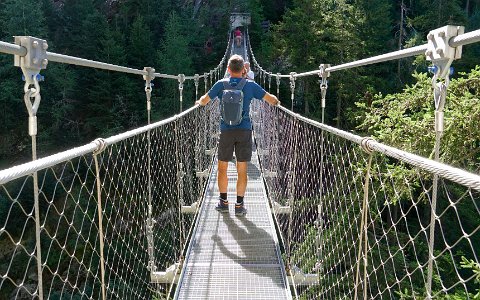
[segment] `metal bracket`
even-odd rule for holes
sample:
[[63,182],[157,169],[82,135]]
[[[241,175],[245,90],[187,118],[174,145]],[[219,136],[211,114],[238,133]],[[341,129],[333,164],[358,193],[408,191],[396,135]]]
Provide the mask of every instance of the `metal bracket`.
[[26,49],[26,55],[22,57],[23,56],[14,55],[14,65],[20,67],[24,76],[25,81],[24,90],[25,93],[24,100],[29,116],[29,135],[33,137],[37,135],[37,118],[36,116],[41,100],[39,80],[42,78],[39,74],[40,70],[46,69],[48,63],[47,54],[48,45],[45,40],[36,38],[29,36],[15,36],[15,44],[22,46]]
[[264,177],[269,178],[276,178],[277,176],[277,172],[275,171],[264,171]]
[[206,149],[205,151],[205,155],[214,155],[215,153],[215,149]]
[[183,85],[185,81],[185,75],[183,74],[179,74],[178,77],[179,86],[179,90],[182,91],[183,89]]
[[318,274],[305,274],[301,269],[296,266],[293,266],[290,270],[290,274],[291,275],[287,276],[289,284],[292,285],[298,286],[299,285],[308,286],[315,285],[319,285],[319,278]]
[[464,33],[465,28],[461,26],[448,25],[443,27],[433,30],[427,35],[428,45],[425,53],[427,61],[430,61],[439,68],[438,72],[438,76],[442,78],[446,77],[449,73],[449,69],[452,61],[461,58],[462,50],[462,46],[452,47],[449,43],[452,38]]
[[14,65],[21,68],[25,78],[26,83],[30,85],[34,84],[34,79],[41,70],[46,68],[48,64],[47,53],[48,45],[46,41],[42,39],[36,38],[29,36],[14,36],[15,44],[19,45],[26,48],[27,52],[25,56],[22,57],[17,55],[14,56]]
[[272,73],[269,73],[268,76],[268,89],[270,92],[271,86]]
[[291,97],[292,106],[291,108],[293,112],[294,107],[295,89],[296,84],[295,83],[296,77],[295,79],[296,72],[291,72],[290,75],[290,81]]
[[178,274],[180,263],[176,263],[167,268],[165,272],[161,272],[155,271],[157,272],[151,272],[151,282],[154,283],[178,283],[178,277],[180,276],[175,276]]
[[145,85],[145,89],[147,100],[147,110],[150,111],[151,109],[151,95],[153,83],[152,85],[151,81],[153,81],[155,77],[154,72],[155,74],[155,69],[150,67],[144,67],[144,69],[142,69],[148,73],[145,75],[143,75],[143,79],[146,81]]
[[281,206],[278,202],[274,201],[272,203],[272,212],[275,214],[291,214],[291,207],[289,206]]
[[322,64],[319,66],[320,72],[319,70],[319,75],[321,79],[320,81],[321,97],[321,107],[324,108],[326,107],[326,96],[328,85],[328,83],[327,78],[330,77],[330,72],[325,70],[331,67],[331,65],[329,64]]
[[194,214],[197,210],[199,206],[199,202],[197,201],[188,206],[182,206],[181,208],[181,212],[185,214]]
[[207,169],[203,171],[197,171],[196,174],[197,177],[206,178],[210,177],[209,176],[209,170]]
[[199,82],[199,74],[195,74],[194,77],[194,84],[196,88],[198,88]]
[[262,156],[270,154],[269,150],[267,149],[257,149],[257,155]]

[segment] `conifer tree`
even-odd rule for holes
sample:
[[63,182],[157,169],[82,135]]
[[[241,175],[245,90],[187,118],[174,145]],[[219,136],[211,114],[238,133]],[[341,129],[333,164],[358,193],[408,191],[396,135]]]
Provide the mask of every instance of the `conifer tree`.
[[[173,11],[167,21],[165,31],[165,36],[160,48],[159,57],[159,64],[161,72],[169,74],[192,74],[192,60],[188,48],[189,42],[185,33],[185,29],[178,15]],[[164,86],[162,95],[161,108],[165,108],[169,113],[178,112],[179,106],[178,82],[171,80],[163,80],[162,85]],[[185,107],[186,103],[193,103],[193,99],[187,93],[191,93],[191,89],[184,89],[184,102],[183,106]]]

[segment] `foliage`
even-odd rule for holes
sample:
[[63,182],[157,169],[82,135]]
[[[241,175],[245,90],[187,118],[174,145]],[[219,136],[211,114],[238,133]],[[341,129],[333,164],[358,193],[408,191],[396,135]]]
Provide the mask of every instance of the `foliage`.
[[[426,73],[417,73],[413,75],[417,81],[415,84],[407,86],[403,92],[384,96],[380,94],[375,95],[370,107],[362,102],[357,102],[357,106],[361,109],[361,113],[356,113],[356,119],[360,124],[357,128],[382,142],[409,152],[432,158],[435,138],[434,127],[435,113],[431,80]],[[479,97],[480,93],[480,67],[476,67],[469,74],[461,73],[462,77],[450,80],[445,107],[445,130],[441,142],[441,160],[469,170],[478,172],[480,165],[480,130],[474,120],[480,119]]]

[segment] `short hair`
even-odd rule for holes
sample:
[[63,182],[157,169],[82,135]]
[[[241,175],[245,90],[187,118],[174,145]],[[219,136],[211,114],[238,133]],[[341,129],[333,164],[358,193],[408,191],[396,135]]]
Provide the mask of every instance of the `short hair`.
[[239,55],[235,55],[237,54],[231,56],[228,62],[228,66],[232,72],[237,73],[241,73],[244,68],[244,62],[243,58]]

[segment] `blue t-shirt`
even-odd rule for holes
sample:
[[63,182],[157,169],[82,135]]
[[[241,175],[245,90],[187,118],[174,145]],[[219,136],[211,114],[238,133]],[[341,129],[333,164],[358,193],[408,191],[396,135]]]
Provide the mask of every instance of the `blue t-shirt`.
[[[250,102],[251,104],[252,99],[261,99],[265,96],[266,92],[260,85],[251,80],[247,80],[247,81],[243,89],[244,98],[243,101],[243,117],[242,122],[238,125],[229,125],[221,121],[220,126],[221,131],[228,130],[237,129],[252,130],[252,125],[249,116]],[[221,99],[224,88],[223,82],[226,80],[220,80],[215,83],[208,93],[210,99],[214,99],[217,97]],[[229,82],[233,87],[240,82],[243,78],[230,78]]]

